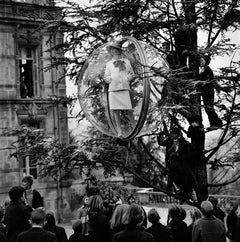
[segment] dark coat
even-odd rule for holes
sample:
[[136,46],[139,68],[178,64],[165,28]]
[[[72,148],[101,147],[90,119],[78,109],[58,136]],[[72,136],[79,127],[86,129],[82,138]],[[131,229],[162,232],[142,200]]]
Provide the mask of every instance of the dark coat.
[[7,242],[7,239],[5,235],[1,230],[0,232],[0,242]]
[[127,229],[118,233],[116,233],[113,237],[112,242],[154,242],[154,238],[152,234],[149,233],[144,230],[139,228],[140,229]]
[[203,217],[199,219],[195,222],[193,226],[192,237],[192,242],[226,242],[226,233],[224,223],[219,219],[214,216],[210,217]]
[[18,235],[18,242],[56,242],[56,235],[48,231],[45,231],[41,228],[37,227],[33,227],[27,231],[23,232]]
[[94,216],[89,216],[90,229],[89,234],[89,238],[91,242],[107,242],[111,241],[111,234],[112,234],[110,229],[109,218],[105,215],[100,213]]
[[169,229],[170,228],[168,228],[160,223],[156,223],[158,224],[155,224],[148,228],[146,231],[153,235],[153,236],[155,240],[155,242],[172,242],[172,238],[171,233]]
[[37,190],[33,189],[33,194],[32,207],[36,209],[36,208],[41,207],[43,207],[44,206],[43,199],[40,194]]
[[173,242],[186,242],[188,239],[188,233],[187,224],[179,218],[174,218],[170,221],[169,226],[170,230],[172,234]]
[[43,228],[44,230],[49,231],[55,234],[57,239],[57,242],[68,242],[68,239],[64,228],[59,226],[56,226],[55,224],[54,228],[52,228],[50,229],[45,226]]
[[87,240],[86,236],[84,236],[80,233],[81,234],[75,233],[73,234],[69,237],[69,242],[87,242]]
[[4,224],[6,225],[7,231],[7,236],[8,242],[15,242],[17,239],[17,235],[24,231],[28,230],[31,227],[29,223],[30,215],[31,211],[24,205],[20,203],[16,202],[12,202],[7,206],[4,218]]
[[232,210],[228,215],[226,219],[227,231],[227,237],[232,240],[235,241],[236,241],[237,230],[238,224],[238,220],[239,220],[237,215],[235,211]]

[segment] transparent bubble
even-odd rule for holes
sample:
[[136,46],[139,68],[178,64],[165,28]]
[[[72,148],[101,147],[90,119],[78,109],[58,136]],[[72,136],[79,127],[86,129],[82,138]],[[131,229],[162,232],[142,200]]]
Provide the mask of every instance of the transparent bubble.
[[107,135],[120,138],[126,140],[133,138],[141,132],[146,132],[142,129],[145,122],[145,129],[152,129],[151,125],[147,125],[146,118],[150,116],[149,111],[152,113],[151,118],[155,115],[153,110],[158,108],[159,100],[163,99],[162,91],[164,86],[165,78],[156,75],[155,70],[160,69],[163,73],[169,69],[167,64],[158,52],[154,49],[144,44],[140,43],[135,39],[131,37],[125,37],[120,40],[113,43],[108,43],[103,45],[94,51],[87,60],[82,69],[78,81],[78,90],[80,105],[88,120],[99,130]]

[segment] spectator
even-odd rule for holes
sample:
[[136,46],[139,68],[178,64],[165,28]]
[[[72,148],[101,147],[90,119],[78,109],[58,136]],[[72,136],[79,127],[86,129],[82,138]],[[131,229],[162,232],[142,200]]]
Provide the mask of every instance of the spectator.
[[168,225],[172,234],[173,240],[173,242],[183,242],[187,241],[188,234],[187,231],[187,225],[181,218],[181,212],[180,208],[176,205],[174,205],[169,209],[168,218],[169,221]]
[[6,226],[4,225],[2,221],[3,221],[4,213],[4,207],[0,207],[0,241],[3,242],[7,242],[6,233]]
[[5,211],[4,207],[1,206],[0,209],[0,232],[4,234],[5,236],[7,231],[6,230],[6,226],[3,222],[3,218],[4,218]]
[[127,199],[127,202],[130,206],[132,203],[136,203],[135,197],[133,195],[129,195]]
[[216,113],[214,109],[214,85],[213,81],[214,77],[212,69],[209,66],[211,59],[209,55],[205,55],[200,58],[200,69],[199,80],[202,81],[197,84],[197,85],[200,92],[202,96],[205,110],[208,116],[210,127],[208,128],[209,132],[211,130],[215,130],[219,128],[223,125],[221,120]]
[[119,204],[115,209],[111,218],[110,223],[110,227],[113,233],[114,234],[121,231],[125,229],[126,225],[126,216],[129,206],[128,204]]
[[82,231],[82,224],[81,220],[79,220],[75,222],[72,226],[72,228],[74,232],[69,238],[69,242],[85,242],[87,241],[87,237],[83,236]]
[[89,218],[88,214],[89,206],[89,197],[87,196],[86,195],[83,199],[83,205],[78,209],[77,214],[77,220],[78,218],[81,222],[82,226],[81,225],[82,229],[82,234],[84,237],[88,237],[89,233]]
[[33,181],[33,177],[31,176],[24,176],[22,180],[22,186],[25,190],[25,196],[28,203],[31,207],[35,209],[39,207],[43,207],[43,199],[40,194],[36,189],[32,189]]
[[237,232],[239,219],[237,213],[239,206],[238,202],[233,204],[232,203],[232,208],[228,215],[226,219],[227,231],[227,236],[229,240],[233,242],[237,241]]
[[126,229],[117,233],[113,236],[112,242],[123,242],[121,241],[128,242],[154,242],[154,238],[151,234],[147,232],[142,228],[142,224],[144,220],[144,213],[142,208],[138,205],[133,203],[129,207],[127,213],[127,224]]
[[218,218],[222,221],[224,222],[225,213],[218,205],[218,201],[217,199],[213,197],[209,197],[209,199],[208,199],[212,204],[214,208],[214,216]]
[[29,222],[30,216],[32,210],[30,206],[27,206],[26,201],[24,197],[24,193],[25,191],[23,187],[19,186],[14,186],[9,190],[10,203],[6,208],[4,219],[4,221],[3,221],[6,226],[7,230],[7,238],[8,242],[15,242],[17,239],[18,234],[29,229],[31,227]]
[[[144,220],[142,224],[142,225],[145,229],[147,226],[147,216],[146,212],[143,207],[141,207],[143,211],[144,215]],[[134,196],[132,195],[130,195],[127,199],[128,204],[130,205],[134,203],[135,205],[136,201],[136,200]]]
[[31,218],[32,228],[31,228],[27,231],[23,232],[18,235],[18,242],[33,242],[31,241],[38,242],[56,242],[56,235],[53,233],[46,231],[43,230],[43,227],[45,219],[45,214],[44,210],[43,210],[39,208],[39,209],[34,210],[31,214]]
[[172,240],[171,232],[170,231],[167,227],[163,225],[159,222],[160,218],[160,217],[157,211],[153,208],[154,209],[150,209],[148,213],[148,219],[152,226],[147,229],[147,233],[148,232],[154,236],[155,242],[171,242]]
[[226,233],[224,223],[220,220],[214,216],[214,208],[211,202],[209,201],[203,201],[201,204],[201,209],[203,216],[203,217],[199,219],[195,222],[193,226],[192,237],[192,242],[226,242]]
[[188,241],[191,242],[192,240],[192,236],[193,224],[194,224],[196,220],[200,219],[202,216],[201,210],[196,207],[193,207],[193,210],[190,210],[190,216],[192,221],[191,222],[188,227]]
[[89,238],[91,242],[109,242],[111,239],[110,227],[109,222],[109,218],[104,214],[103,213],[103,201],[100,195],[95,195],[90,198],[89,213],[89,219],[90,225]]
[[54,217],[53,213],[47,213],[46,216],[46,222],[43,228],[44,230],[49,231],[55,234],[57,239],[57,242],[68,242],[68,239],[64,228],[56,225],[55,217]]

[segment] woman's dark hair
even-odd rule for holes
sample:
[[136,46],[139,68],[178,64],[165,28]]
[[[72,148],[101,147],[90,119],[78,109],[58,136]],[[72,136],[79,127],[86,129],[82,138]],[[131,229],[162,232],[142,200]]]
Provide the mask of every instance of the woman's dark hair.
[[33,181],[33,177],[29,175],[24,177],[23,176],[22,182],[26,182],[30,184],[32,187]]
[[129,228],[133,228],[140,227],[142,224],[145,217],[144,214],[143,208],[136,204],[131,204],[128,209],[127,214],[127,227]]
[[180,210],[180,216],[181,220],[184,220],[185,219],[187,214],[185,209],[184,208],[180,206],[179,208]]
[[56,231],[56,223],[54,215],[51,213],[47,213],[45,218],[46,224],[44,225],[44,229],[51,232],[55,233]]
[[160,217],[157,211],[155,211],[157,210],[153,208],[149,210],[148,214],[148,218],[149,222],[153,224],[157,224],[159,222],[160,218]]
[[94,216],[98,214],[103,212],[104,207],[103,206],[103,201],[100,195],[95,195],[90,197],[89,208],[89,214],[90,216]]
[[172,206],[169,210],[168,215],[169,217],[174,218],[179,217],[180,219],[180,208],[176,205],[172,205]]

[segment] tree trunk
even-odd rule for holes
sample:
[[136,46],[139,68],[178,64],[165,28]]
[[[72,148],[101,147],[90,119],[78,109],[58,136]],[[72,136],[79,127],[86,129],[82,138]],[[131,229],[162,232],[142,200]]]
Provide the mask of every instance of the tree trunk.
[[[195,3],[192,1],[189,2],[183,1],[183,5],[185,13],[185,17],[187,33],[187,39],[183,40],[186,41],[186,46],[188,54],[189,62],[189,68],[192,74],[192,78],[197,78],[199,71],[199,61],[197,43],[197,35],[196,20]],[[194,165],[192,171],[196,183],[195,185],[195,189],[198,201],[199,202],[204,201],[208,197],[207,180],[207,176],[206,161],[202,149],[196,152],[202,154],[195,157]],[[190,98],[190,117],[186,117],[189,121],[193,116],[197,116],[201,117],[201,102],[200,95],[192,95]],[[205,139],[205,136],[200,138]]]

